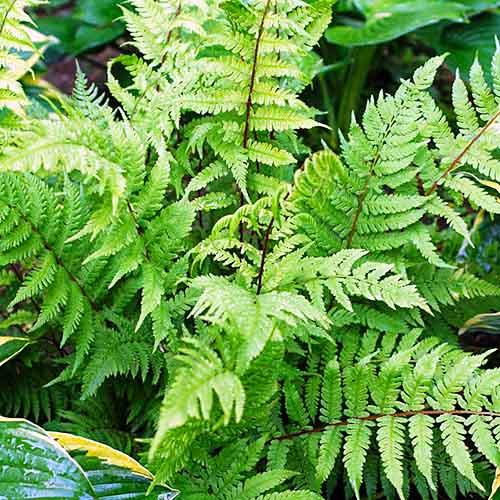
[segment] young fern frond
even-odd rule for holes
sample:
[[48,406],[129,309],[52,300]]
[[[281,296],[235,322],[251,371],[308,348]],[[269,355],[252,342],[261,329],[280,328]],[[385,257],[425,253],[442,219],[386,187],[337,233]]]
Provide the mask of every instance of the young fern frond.
[[[295,130],[319,125],[313,119],[314,112],[298,99],[296,92],[311,80],[293,64],[297,57],[304,58],[318,40],[331,15],[331,2],[313,2],[307,5],[300,2],[255,1],[245,5],[234,2],[220,6],[214,3],[184,2],[161,5],[140,0],[132,2],[138,13],[124,11],[124,17],[134,37],[134,43],[157,68],[150,69],[149,83],[144,83],[141,60],[123,60],[135,79],[133,86],[139,93],[135,99],[112,79],[112,91],[122,102],[131,120],[141,120],[141,130],[152,129],[156,124],[153,117],[157,116],[164,133],[169,135],[179,122],[181,114],[190,117],[188,137],[179,144],[175,155],[182,167],[189,170],[186,158],[190,151],[197,151],[207,167],[214,161],[222,163],[235,179],[243,195],[247,198],[248,177],[260,168],[293,165],[296,160],[285,144],[289,141],[285,135]],[[212,151],[202,155],[205,144]],[[192,113],[203,117],[193,119]],[[210,32],[205,26],[211,23]]]
[[[412,81],[404,82],[394,97],[381,95],[368,103],[361,124],[354,122],[343,145],[342,159],[327,151],[314,155],[297,175],[296,190],[292,198],[297,224],[318,244],[333,251],[344,247],[364,248],[376,253],[387,252],[397,248],[404,252],[413,247],[430,263],[441,268],[447,265],[438,255],[436,249],[437,235],[419,222],[423,216],[442,217],[460,235],[469,240],[467,225],[457,210],[460,206],[453,208],[449,199],[456,191],[478,206],[493,214],[499,211],[498,201],[484,189],[490,180],[497,180],[494,135],[499,103],[494,104],[492,92],[482,78],[479,62],[472,67],[471,82],[475,104],[482,114],[481,122],[470,102],[464,83],[457,76],[453,92],[453,102],[460,130],[458,136],[454,135],[445,118],[427,91],[443,58],[433,58],[417,71]],[[324,183],[325,174],[333,176],[332,181]],[[436,190],[442,183],[445,189]]]
[[[499,214],[497,141],[500,98],[500,48],[494,58],[491,88],[477,60],[470,69],[470,90],[457,74],[451,100],[457,123],[451,125],[429,92],[443,57],[432,58],[394,93],[370,99],[362,117],[353,123],[338,155],[327,149],[313,154],[297,169],[297,162],[309,153],[295,131],[316,126],[315,112],[298,98],[319,65],[312,51],[331,17],[331,0],[170,1],[134,0],[122,13],[139,55],[122,55],[110,64],[108,86],[118,105],[115,109],[78,72],[74,93],[41,117],[28,113],[18,78],[26,69],[15,52],[22,47],[34,53],[21,1],[1,7],[0,48],[6,69],[0,68],[0,106],[9,108],[0,119],[0,331],[27,344],[2,368],[6,385],[14,381],[16,393],[0,390],[0,413],[25,416],[106,441],[149,458],[158,482],[169,481],[188,500],[317,500],[337,495],[343,482],[346,497],[446,497],[482,492],[485,472],[500,466],[500,397],[498,368],[490,368],[492,352],[471,355],[458,348],[457,329],[469,311],[486,312],[500,290],[485,272],[477,276],[457,258],[458,247],[471,245],[470,212]],[[113,73],[118,64],[131,75],[126,88]],[[3,87],[12,91],[11,101],[3,103]],[[150,442],[149,455],[136,447]],[[85,402],[75,403],[74,394],[81,393]]]
[[[176,373],[175,381],[171,386],[162,405],[160,425],[151,450],[153,455],[169,430],[181,427],[190,419],[210,419],[213,405],[213,390],[218,397],[226,425],[228,424],[234,408],[234,417],[237,422],[241,419],[244,407],[245,395],[242,384],[237,375],[225,369],[221,359],[215,353],[198,342],[191,340],[192,347],[182,348],[177,359],[181,366]],[[197,377],[192,377],[195,372]]]

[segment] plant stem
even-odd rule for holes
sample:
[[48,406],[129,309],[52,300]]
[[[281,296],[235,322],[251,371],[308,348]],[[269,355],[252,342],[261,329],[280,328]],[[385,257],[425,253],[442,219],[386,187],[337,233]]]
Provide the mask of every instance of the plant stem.
[[35,233],[39,237],[42,244],[48,252],[52,254],[56,262],[65,272],[71,281],[74,282],[91,307],[94,311],[98,311],[98,308],[96,304],[91,298],[87,292],[74,274],[71,272],[62,259],[40,231],[22,211],[17,207],[11,206],[12,208],[17,210],[21,217],[30,227],[33,233]]
[[[258,30],[254,49],[251,73],[250,77],[248,94],[246,102],[245,116],[243,133],[242,144],[244,149],[248,149],[248,143],[250,127],[250,119],[253,103],[253,95],[256,78],[257,64],[261,39],[264,32],[264,23],[269,10],[271,1],[267,0],[264,9]],[[240,241],[243,242],[244,234],[243,224],[241,222],[239,226]],[[241,189],[239,189],[240,199],[240,208],[244,203],[244,195]]]
[[318,80],[320,87],[324,109],[327,111],[328,126],[330,127],[329,141],[329,145],[332,149],[337,150],[339,142],[338,137],[338,128],[335,113],[334,105],[328,91],[328,83],[325,74],[320,73],[318,76]]
[[455,169],[459,166],[461,161],[466,154],[470,149],[480,138],[496,121],[500,116],[500,109],[481,129],[467,144],[461,152],[457,156],[452,162],[449,166],[439,177],[432,185],[426,193],[427,197],[428,196],[434,193],[438,187],[439,183],[451,173]]
[[344,84],[337,116],[338,129],[343,133],[347,132],[350,124],[352,112],[357,110],[359,103],[362,91],[364,87],[372,61],[376,51],[377,45],[366,46],[353,48],[351,55],[352,62],[350,66],[346,80]]
[[258,31],[254,50],[252,68],[250,77],[248,97],[246,102],[245,123],[243,133],[243,148],[247,149],[250,121],[250,117],[252,106],[252,100],[256,77],[257,63],[259,52],[260,44],[264,29],[264,24],[270,5],[270,0],[267,0],[264,9]]
[[263,283],[263,277],[265,265],[265,261],[268,249],[269,240],[270,236],[274,223],[274,216],[269,223],[266,230],[264,238],[261,257],[259,269],[258,278],[257,289],[256,294],[259,295],[261,291]]
[[10,4],[9,4],[1,21],[0,26],[0,34],[3,32],[6,22],[8,16],[17,1],[18,0],[12,0]]
[[383,414],[371,415],[364,417],[352,418],[349,420],[345,420],[323,425],[322,426],[310,429],[305,429],[273,438],[270,440],[280,441],[292,439],[296,437],[323,432],[333,427],[344,426],[354,422],[374,421],[387,416],[395,418],[409,418],[416,415],[427,415],[432,416],[451,415],[466,416],[477,415],[497,418],[500,417],[500,413],[495,412],[483,411],[455,410],[421,410],[419,411],[411,411],[399,412],[391,414]]
[[358,197],[358,205],[355,213],[353,219],[349,233],[347,239],[346,248],[350,248],[352,244],[352,241],[356,231],[357,226],[363,207],[363,205],[369,190],[370,180],[372,174],[370,172],[370,176],[367,177],[363,191]]

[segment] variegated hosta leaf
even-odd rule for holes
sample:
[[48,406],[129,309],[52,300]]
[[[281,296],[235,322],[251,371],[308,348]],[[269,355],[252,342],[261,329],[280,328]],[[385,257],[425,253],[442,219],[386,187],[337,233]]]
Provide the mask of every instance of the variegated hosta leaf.
[[104,444],[85,438],[67,433],[51,432],[50,436],[66,449],[85,472],[95,491],[95,497],[101,500],[114,500],[123,498],[141,500],[172,500],[177,496],[177,492],[170,491],[163,487],[159,486],[149,491],[153,477],[151,473],[139,463],[129,456]]
[[37,499],[66,500],[114,500],[118,499],[153,500],[173,500],[177,493],[160,486],[150,490],[153,477],[147,470],[132,458],[106,445],[81,437],[58,432],[49,433],[27,420],[0,417],[0,498],[11,500]]
[[80,466],[74,461],[63,447],[52,439],[48,435],[43,429],[25,420],[0,418],[0,498],[12,500],[39,499],[92,500],[96,498],[93,487]]

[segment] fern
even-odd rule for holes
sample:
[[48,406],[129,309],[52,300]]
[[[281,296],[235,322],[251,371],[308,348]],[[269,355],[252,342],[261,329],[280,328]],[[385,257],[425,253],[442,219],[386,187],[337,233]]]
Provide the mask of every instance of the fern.
[[29,72],[39,58],[44,49],[48,44],[48,38],[34,31],[32,21],[25,9],[38,6],[41,2],[37,0],[21,0],[13,2],[8,0],[2,0],[0,8],[0,106],[17,114],[23,114],[26,107],[29,103],[20,80],[25,74]]
[[[328,149],[311,154],[296,131],[316,127],[315,112],[298,97],[320,65],[313,50],[331,17],[331,0],[183,1],[132,0],[122,11],[137,54],[120,56],[109,65],[108,82],[113,106],[79,72],[72,97],[60,97],[45,114],[34,114],[18,80],[38,55],[31,38],[26,1],[0,7],[0,95],[0,333],[26,341],[26,346],[2,366],[1,413],[29,417],[52,428],[100,439],[150,462],[158,482],[170,482],[186,499],[307,500],[335,497],[455,497],[484,491],[484,481],[499,464],[500,394],[491,351],[472,355],[458,348],[456,332],[471,311],[485,312],[500,294],[495,278],[457,260],[458,249],[473,245],[473,213],[499,214],[497,141],[499,53],[494,57],[491,88],[478,61],[472,65],[468,86],[457,74],[452,91],[453,124],[434,101],[431,86],[444,57],[432,58],[394,93],[371,99],[342,142],[339,154]],[[113,75],[117,64],[130,75],[127,86]],[[20,50],[34,55],[23,61]]]
[[[127,59],[126,64],[134,78],[133,87],[124,92],[113,79],[111,89],[120,100],[132,119],[141,121],[141,129],[152,138],[157,132],[146,132],[154,127],[153,116],[161,117],[163,131],[168,133],[186,115],[192,117],[186,126],[187,136],[176,148],[174,155],[181,168],[190,171],[189,156],[198,152],[204,178],[216,164],[221,176],[231,173],[244,197],[248,198],[247,186],[252,175],[261,168],[292,165],[297,161],[284,145],[288,140],[286,134],[300,128],[309,128],[318,124],[313,120],[314,111],[308,108],[298,99],[296,90],[308,82],[308,76],[298,70],[294,62],[299,57],[307,57],[307,53],[317,41],[330,18],[331,2],[314,2],[310,4],[257,1],[244,6],[235,1],[221,6],[211,3],[184,3],[161,6],[152,2],[135,1],[136,13],[125,11],[125,19],[138,47],[144,54],[146,60],[151,60],[149,83],[144,83],[143,73],[145,65],[144,61]],[[133,88],[139,92],[135,99],[130,92]],[[204,154],[207,146],[212,153]],[[294,72],[293,79],[289,80],[290,72]],[[159,39],[168,41],[159,45]],[[168,74],[167,82],[161,77]]]
[[[420,219],[425,215],[442,217],[464,238],[469,239],[467,226],[450,204],[450,192],[458,192],[475,204],[494,214],[498,211],[498,203],[480,184],[481,178],[468,176],[471,168],[485,179],[496,179],[491,126],[496,117],[492,112],[480,123],[461,80],[457,79],[453,93],[460,133],[455,137],[445,118],[427,92],[437,68],[443,58],[433,58],[416,73],[413,81],[404,82],[394,97],[381,95],[368,103],[361,125],[353,122],[348,139],[344,140],[342,160],[327,151],[314,156],[297,175],[297,187],[293,197],[297,224],[320,245],[331,250],[353,246],[379,253],[401,248],[403,253],[407,249],[416,248],[423,258],[435,266],[445,267],[446,263],[436,254],[437,235],[421,224]],[[472,69],[473,92],[479,109],[491,91],[483,81],[478,81],[478,62]],[[329,183],[317,184],[318,180],[325,177],[333,178]],[[436,189],[441,183],[449,192]]]
[[[235,419],[240,421],[243,409],[245,396],[241,382],[235,374],[224,370],[223,365],[217,354],[192,341],[197,350],[185,348],[179,356],[179,362],[183,365],[170,388],[162,407],[162,421],[155,442],[160,442],[170,429],[174,429],[183,425],[191,418],[203,418],[209,421],[213,403],[213,391],[217,394],[224,416],[224,422],[228,423],[234,407]],[[153,443],[152,451],[158,445]],[[193,376],[193,372],[197,373],[196,379]]]
[[[435,438],[439,435],[450,465],[467,483],[460,483],[464,492],[482,488],[474,473],[472,446],[496,465],[496,445],[490,447],[492,408],[490,398],[494,384],[478,382],[484,375],[490,382],[495,375],[481,369],[486,355],[472,357],[432,337],[420,339],[423,325],[436,325],[445,335],[446,327],[430,314],[474,297],[498,296],[498,287],[453,267],[445,251],[437,252],[444,243],[438,231],[421,223],[422,217],[446,217],[451,228],[469,242],[467,225],[453,193],[432,188],[439,176],[434,147],[443,149],[431,132],[435,116],[424,112],[434,71],[443,59],[431,59],[394,97],[382,96],[369,104],[361,125],[354,124],[344,145],[342,160],[329,150],[315,154],[297,173],[291,190],[280,186],[275,199],[265,196],[217,222],[209,239],[195,249],[204,265],[209,258],[215,266],[228,264],[235,270],[233,279],[210,276],[195,279],[192,286],[203,289],[193,313],[215,328],[204,336],[226,357],[226,366],[243,379],[271,343],[284,342],[283,373],[276,375],[276,391],[265,404],[281,405],[263,416],[247,393],[241,423],[226,420],[222,429],[216,422],[195,439],[203,444],[205,432],[220,443],[236,433],[245,436],[247,422],[268,433],[269,461],[298,473],[291,482],[319,493],[331,480],[332,471],[342,467],[356,495],[371,488],[373,466],[381,470],[383,485],[404,499],[411,484],[419,491],[450,489],[447,481],[437,479]],[[294,314],[302,314],[303,326],[283,312],[284,303],[274,302],[270,318],[260,319],[269,294],[286,297],[286,305],[295,303],[294,296],[308,299],[310,305],[327,314],[329,321],[319,320],[294,304]],[[264,238],[259,254],[241,231],[242,226]],[[461,120],[473,121],[462,97],[457,94],[455,105]],[[294,358],[307,356],[303,344],[312,345],[318,359],[310,357],[305,371]],[[241,363],[248,336],[257,344],[262,337],[264,342]],[[159,433],[152,453],[162,455],[162,442],[175,434]],[[174,469],[160,469],[160,477],[175,480]],[[278,458],[278,442],[293,441]],[[465,438],[466,420],[470,419],[472,445]],[[185,374],[174,381],[189,391]],[[447,183],[463,178],[452,169]],[[240,396],[228,384],[229,400]],[[175,420],[167,416],[159,422],[167,427]],[[482,207],[497,212],[497,201]],[[216,169],[204,172],[211,183]],[[387,263],[398,249],[396,265]],[[473,133],[483,135],[489,131],[475,128]],[[173,404],[167,393],[167,407]],[[461,140],[454,135],[449,143]],[[192,423],[200,416],[194,412]]]
[[[407,463],[414,458],[418,473],[425,477],[432,489],[438,488],[433,472],[438,455],[434,454],[433,433],[441,433],[446,452],[457,470],[479,487],[472,468],[472,455],[464,441],[466,432],[465,421],[470,419],[470,437],[479,451],[489,448],[486,456],[496,465],[498,458],[497,447],[484,438],[492,435],[494,425],[491,415],[495,384],[490,383],[498,374],[498,370],[481,370],[486,355],[471,356],[452,348],[410,335],[398,339],[404,349],[385,350],[380,338],[376,339],[375,353],[352,364],[350,358],[339,364],[336,358],[328,360],[333,347],[324,341],[325,371],[319,370],[322,399],[315,403],[315,411],[321,414],[319,427],[309,427],[309,419],[305,411],[306,403],[301,394],[306,394],[309,377],[318,377],[313,373],[295,380],[293,387],[285,383],[281,389],[285,396],[279,425],[266,411],[261,414],[255,407],[246,418],[257,419],[258,425],[268,435],[267,444],[270,450],[285,441],[298,450],[305,445],[319,448],[314,462],[320,483],[327,479],[341,453],[348,476],[354,489],[358,491],[365,480],[363,473],[371,436],[376,432],[381,466],[388,480],[404,498],[403,484],[416,479],[408,476]],[[294,453],[289,451],[280,465],[296,471],[295,481],[300,484],[300,474],[305,474],[294,460]],[[214,427],[211,432],[217,436],[216,441],[228,439],[242,424],[229,424],[227,432]],[[408,454],[405,444],[411,438],[414,453]],[[348,345],[339,348],[341,360]],[[363,347],[354,350],[354,356],[363,352]],[[468,396],[456,398],[461,391]],[[183,388],[189,391],[187,379]],[[321,433],[321,439],[316,439],[316,433]],[[478,403],[471,405],[472,398]],[[185,379],[177,378],[177,383]]]

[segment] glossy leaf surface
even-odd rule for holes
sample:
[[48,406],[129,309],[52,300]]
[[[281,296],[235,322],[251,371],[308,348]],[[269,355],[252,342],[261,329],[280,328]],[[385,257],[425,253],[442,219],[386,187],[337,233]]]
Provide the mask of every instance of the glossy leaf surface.
[[359,46],[377,44],[394,39],[422,27],[439,22],[444,19],[464,22],[466,11],[462,3],[446,1],[410,0],[402,1],[384,0],[367,3],[363,13],[366,17],[366,22],[360,26],[335,26],[326,31],[326,37],[330,42],[346,46]]
[[62,433],[48,433],[36,425],[24,419],[12,419],[0,417],[0,499],[21,500],[28,498],[38,499],[95,500],[99,499],[108,500],[126,499],[145,500],[172,500],[178,494],[161,486],[150,489],[153,479],[151,473],[131,457],[104,444],[74,435]]
[[500,14],[492,12],[473,17],[470,23],[464,24],[458,24],[454,23],[430,29],[423,30],[419,37],[432,46],[439,53],[447,52],[451,53],[446,62],[451,66],[460,70],[461,75],[466,78],[476,55],[484,69],[486,77],[490,79],[490,62],[495,52],[495,38],[500,32]]
[[[384,0],[360,0],[353,2],[357,9],[365,18],[364,24],[351,18],[344,26],[335,26],[326,31],[326,37],[330,42],[346,46],[358,46],[378,44],[389,41],[421,28],[436,25],[438,33],[447,21],[456,21],[449,26],[459,31],[472,32],[468,36],[481,38],[488,36],[487,32],[483,34],[481,27],[476,27],[473,18],[470,23],[464,24],[470,17],[486,10],[495,8],[500,4],[498,0]],[[455,49],[451,47],[446,47],[444,51]],[[474,43],[469,50],[476,50]]]
[[68,451],[84,470],[95,491],[96,498],[106,500],[125,499],[146,500],[171,500],[177,496],[177,492],[168,491],[162,487],[157,487],[148,493],[153,477],[150,472],[139,463],[127,455],[104,444],[88,439],[70,434],[53,432],[49,434],[60,443]]
[[49,436],[43,429],[25,420],[0,418],[0,498],[15,500],[35,499],[42,498],[55,500],[64,499],[92,500],[96,498],[92,486],[81,468],[76,461],[72,459],[66,450]]

